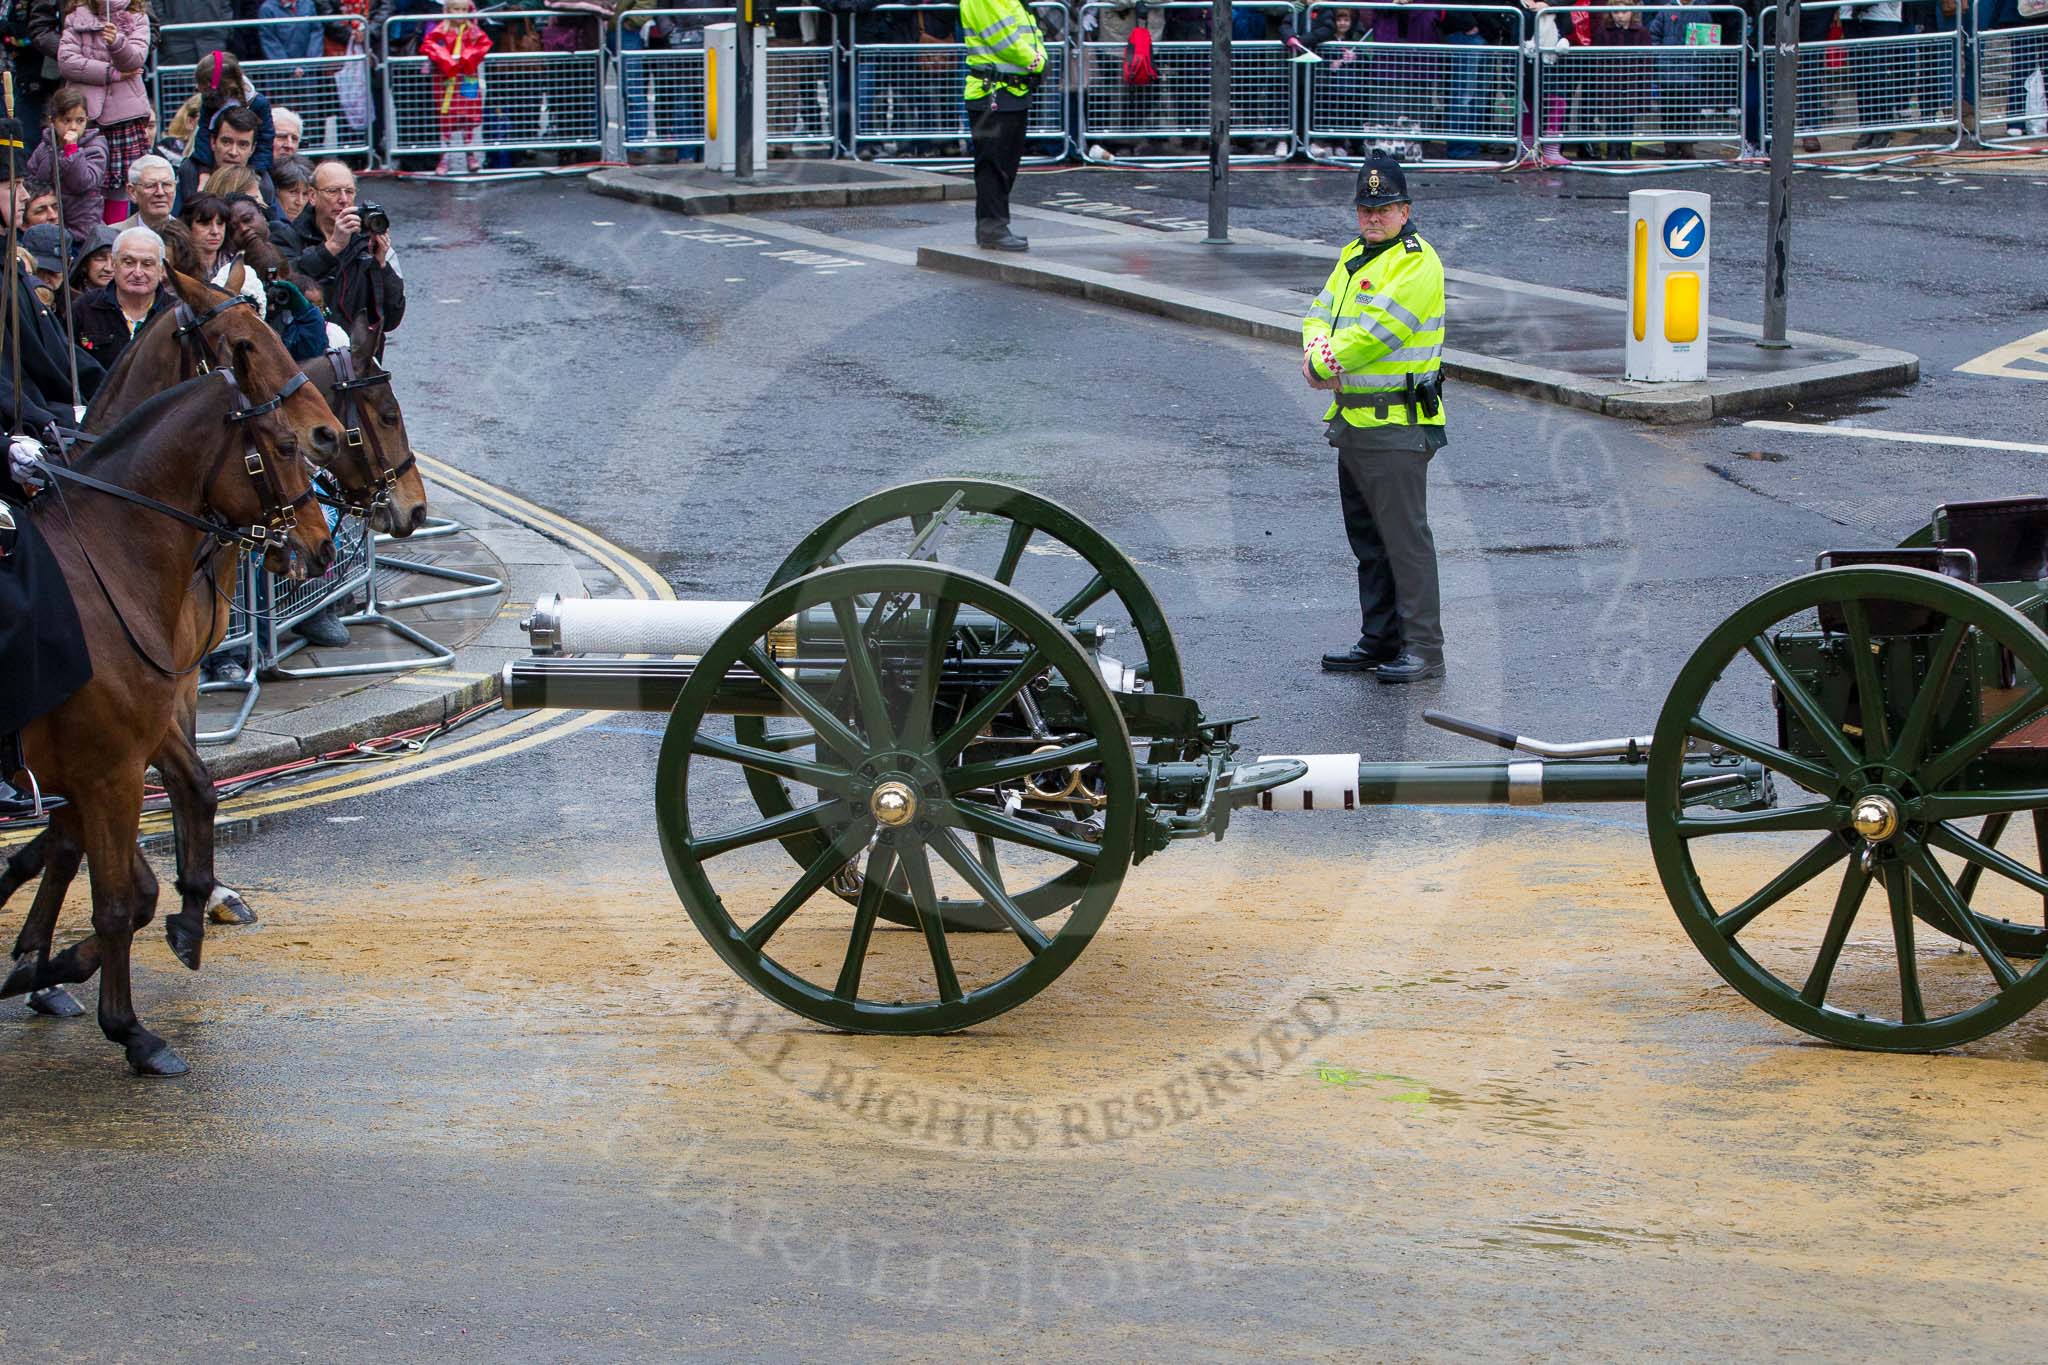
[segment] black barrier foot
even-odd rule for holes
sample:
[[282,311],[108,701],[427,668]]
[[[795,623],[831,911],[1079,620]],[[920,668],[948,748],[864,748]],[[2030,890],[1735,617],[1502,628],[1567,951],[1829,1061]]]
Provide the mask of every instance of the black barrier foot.
[[29,1009],[38,1015],[59,1019],[71,1019],[81,1017],[87,1012],[63,987],[52,987],[46,990],[31,993],[27,1002]]

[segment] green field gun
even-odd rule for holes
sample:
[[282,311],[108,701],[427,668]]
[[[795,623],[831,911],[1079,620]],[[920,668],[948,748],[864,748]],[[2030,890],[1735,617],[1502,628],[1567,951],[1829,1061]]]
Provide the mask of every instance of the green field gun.
[[[2048,502],[1952,505],[1903,549],[1832,552],[1814,572],[1757,596],[1708,637],[1681,671],[1651,735],[1554,744],[1428,711],[1431,724],[1515,752],[1496,761],[1386,762],[1351,754],[1252,755],[1237,740],[1247,717],[1211,718],[1189,697],[1176,640],[1136,564],[1074,513],[1028,491],[988,481],[942,478],[883,491],[846,509],[799,542],[754,602],[541,600],[525,624],[535,653],[504,669],[506,706],[667,712],[655,783],[658,833],[675,890],[710,945],[756,989],[811,1020],[850,1031],[924,1034],[960,1030],[1016,1007],[1050,985],[1093,940],[1132,866],[1181,839],[1222,838],[1237,811],[1339,811],[1386,804],[1639,803],[1666,892],[1692,940],[1727,982],[1784,1022],[1840,1044],[1907,1051],[1948,1046],[2004,1026],[2046,991],[2048,876],[1997,847],[2014,815],[2048,808],[2035,730],[2048,731],[2048,636],[2041,632]],[[1962,946],[1929,967],[1916,923]],[[879,924],[916,931],[886,937],[918,948],[880,965]],[[1883,972],[1870,965],[1873,925],[1897,961]],[[2023,918],[1979,883],[2040,903]]]

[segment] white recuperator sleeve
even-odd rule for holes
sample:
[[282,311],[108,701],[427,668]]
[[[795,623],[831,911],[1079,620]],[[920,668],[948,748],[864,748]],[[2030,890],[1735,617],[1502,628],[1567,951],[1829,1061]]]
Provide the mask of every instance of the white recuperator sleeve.
[[753,604],[748,602],[570,599],[559,601],[559,650],[566,654],[636,654],[701,656],[724,630]]
[[1307,771],[1302,778],[1260,794],[1259,809],[1274,811],[1306,811],[1351,810],[1356,808],[1361,755],[1351,753],[1311,755],[1261,755],[1260,762],[1289,759],[1306,763]]

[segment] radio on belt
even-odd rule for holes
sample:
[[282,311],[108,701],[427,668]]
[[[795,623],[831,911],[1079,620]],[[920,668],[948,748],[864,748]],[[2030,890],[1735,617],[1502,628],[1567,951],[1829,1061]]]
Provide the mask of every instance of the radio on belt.
[[1708,291],[1711,197],[1703,192],[1671,190],[1637,190],[1630,194],[1628,215],[1630,264],[1625,361],[1625,378],[1634,381],[1685,381],[1706,379],[1708,368]]

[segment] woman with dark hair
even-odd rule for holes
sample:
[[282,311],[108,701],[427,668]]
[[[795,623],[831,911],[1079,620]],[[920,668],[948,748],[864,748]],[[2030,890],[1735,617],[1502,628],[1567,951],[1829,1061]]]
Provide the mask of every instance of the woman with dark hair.
[[212,194],[201,193],[185,206],[182,218],[190,233],[201,277],[213,282],[216,274],[232,260],[232,254],[226,247],[228,208],[226,201]]

